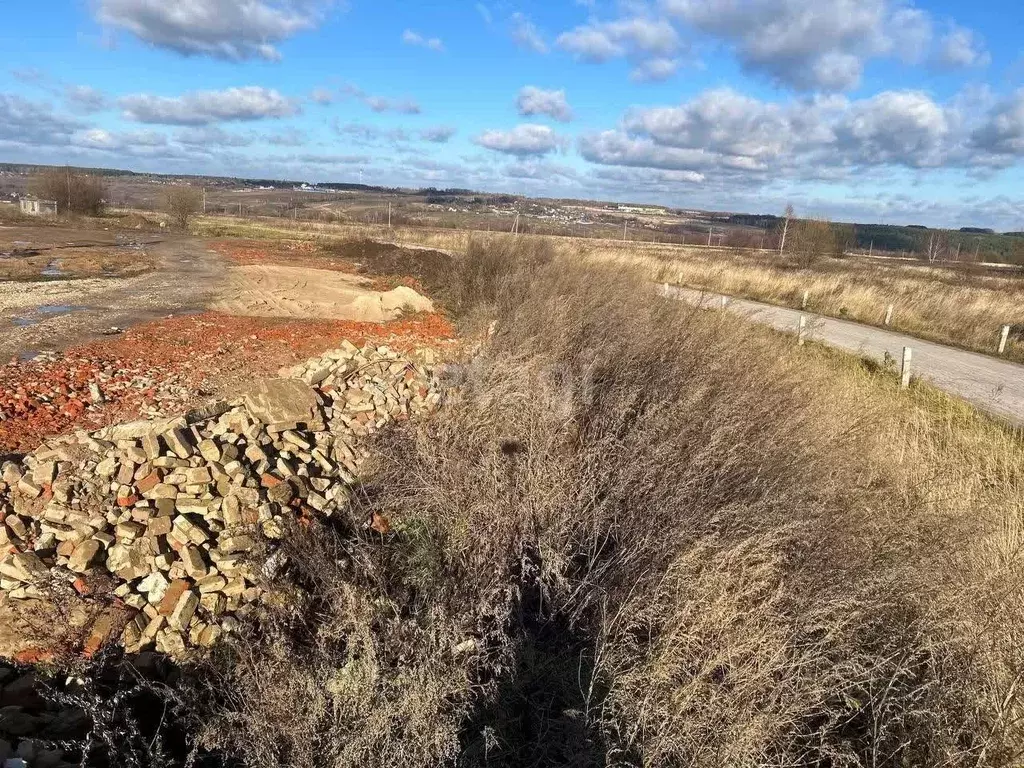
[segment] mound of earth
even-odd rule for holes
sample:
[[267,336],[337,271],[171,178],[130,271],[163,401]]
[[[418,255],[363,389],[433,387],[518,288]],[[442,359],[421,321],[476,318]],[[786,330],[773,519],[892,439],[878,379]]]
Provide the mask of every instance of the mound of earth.
[[433,303],[413,289],[403,286],[384,292],[373,290],[371,280],[337,271],[273,265],[249,265],[229,268],[225,288],[210,309],[228,314],[263,317],[314,318],[383,322],[395,319],[408,312],[433,312]]
[[377,276],[413,277],[431,297],[442,295],[453,265],[453,257],[445,252],[425,248],[404,246],[367,240],[359,240],[326,246],[325,250],[348,261],[356,263],[361,274]]

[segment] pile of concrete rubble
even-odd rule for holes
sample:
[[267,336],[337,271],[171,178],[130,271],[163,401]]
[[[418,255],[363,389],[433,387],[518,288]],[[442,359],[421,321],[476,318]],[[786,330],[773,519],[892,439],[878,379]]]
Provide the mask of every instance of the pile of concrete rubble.
[[[295,517],[333,515],[345,506],[367,453],[365,437],[387,424],[430,411],[441,402],[429,350],[405,357],[385,347],[359,349],[347,342],[340,348],[283,373],[281,378],[260,381],[231,401],[220,401],[176,419],[135,422],[49,440],[33,453],[0,466],[0,600],[50,599],[59,586],[82,594],[113,593],[124,620],[102,630],[120,634],[127,651],[152,648],[180,658],[192,648],[210,646],[262,597],[260,582],[276,565],[275,544]],[[101,634],[90,642],[96,647],[106,639]]]

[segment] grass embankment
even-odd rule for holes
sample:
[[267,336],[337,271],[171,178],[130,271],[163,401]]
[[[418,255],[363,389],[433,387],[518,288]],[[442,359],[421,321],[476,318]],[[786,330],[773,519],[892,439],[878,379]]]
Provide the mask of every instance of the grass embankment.
[[711,255],[692,251],[667,254],[666,276],[679,285],[800,309],[804,291],[809,293],[808,309],[812,312],[882,326],[888,305],[895,305],[891,328],[914,336],[990,354],[996,354],[1002,325],[1013,326],[1006,357],[1024,363],[1024,277],[1002,276],[942,267],[880,266],[858,260],[821,259],[814,267],[799,269],[773,255],[752,256],[720,253]]
[[467,364],[439,415],[381,438],[378,471],[345,519],[295,532],[279,587],[286,596],[268,618],[251,628],[207,675],[221,698],[196,705],[207,722],[203,741],[252,765],[364,765],[1011,766],[1022,760],[1019,683],[1024,671],[1021,540],[1024,449],[1013,433],[927,388],[900,395],[891,376],[825,350],[797,349],[770,332],[655,297],[644,274],[571,264],[523,241],[473,241],[451,289],[451,303],[475,329],[497,321],[481,355]]

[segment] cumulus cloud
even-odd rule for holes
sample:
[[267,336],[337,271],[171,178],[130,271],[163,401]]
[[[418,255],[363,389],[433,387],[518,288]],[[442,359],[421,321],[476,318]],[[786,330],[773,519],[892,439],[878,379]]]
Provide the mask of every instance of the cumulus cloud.
[[950,158],[952,129],[951,120],[946,110],[935,102],[925,93],[917,91],[884,92],[853,104],[835,125],[836,147],[852,162],[863,165],[903,165],[911,167],[934,167],[942,165]]
[[941,66],[949,68],[967,68],[987,66],[990,62],[991,58],[979,36],[969,29],[953,24],[940,43],[936,59]]
[[517,98],[517,109],[520,116],[528,116],[545,115],[561,122],[570,122],[573,118],[573,112],[567,101],[565,90],[546,90],[532,86],[525,86],[520,91]]
[[629,55],[637,57],[651,56],[656,57],[666,57],[677,51],[680,45],[679,37],[674,27],[665,19],[649,19],[642,16],[601,23],[597,22],[581,26],[560,35],[556,41],[556,45],[581,59],[594,62],[602,62],[617,57]]
[[825,3],[813,0],[663,0],[662,5],[669,14],[697,30],[724,41],[734,48],[742,64],[747,70],[764,74],[779,84],[802,90],[844,91],[856,87],[860,81],[865,61],[876,56],[896,55],[911,61],[921,58],[932,37],[931,18],[922,11],[892,0],[835,0]]
[[1024,158],[1024,88],[1020,88],[1009,97],[995,105],[987,115],[983,123],[974,130],[971,137],[972,146],[984,153],[1002,157],[1006,159],[1011,157]]
[[105,94],[90,86],[82,85],[66,86],[64,93],[64,98],[69,108],[78,113],[89,114],[105,110],[109,107],[109,102]]
[[282,95],[278,91],[257,86],[245,86],[216,91],[197,91],[177,97],[168,97],[140,94],[122,97],[118,102],[126,119],[145,123],[175,125],[205,125],[226,121],[250,121],[268,118],[281,118],[298,114],[300,110],[295,101]]
[[162,148],[168,146],[168,140],[165,134],[155,131],[125,132],[113,132],[102,129],[93,128],[78,132],[72,138],[72,145],[82,148],[109,151],[128,151],[132,153],[144,153],[145,149]]
[[457,129],[451,126],[434,126],[422,130],[418,133],[421,139],[432,143],[447,143],[457,133]]
[[79,121],[54,112],[50,105],[31,101],[20,96],[6,93],[0,93],[0,142],[7,141],[21,144],[56,145],[66,145],[74,133],[82,127]]
[[977,120],[962,107],[972,99],[957,98],[943,105],[922,91],[885,91],[869,98],[852,101],[840,96],[805,98],[783,103],[765,102],[726,88],[709,90],[680,105],[630,110],[617,129],[583,135],[577,143],[583,158],[599,165],[698,172],[710,180],[758,183],[781,179],[843,179],[858,169],[918,169],[941,168],[983,169],[1008,164],[1007,155],[1024,155],[1024,89],[1014,97],[996,105]]
[[636,82],[658,82],[666,80],[675,75],[682,62],[676,58],[653,58],[640,62],[632,71],[629,77]]
[[550,50],[543,36],[531,20],[522,13],[518,12],[511,16],[511,35],[513,40],[519,47],[539,53],[545,54]]
[[445,49],[443,42],[437,37],[427,38],[412,30],[406,29],[403,33],[402,38],[402,42],[408,45],[423,47],[436,52],[443,52]]
[[521,124],[510,130],[487,130],[472,140],[479,146],[496,151],[521,157],[546,155],[564,145],[564,140],[548,126],[535,124]]
[[230,60],[260,58],[271,61],[281,59],[276,44],[300,32],[318,26],[331,0],[188,0],[184,2],[168,2],[164,0],[96,0],[96,16],[100,23],[112,28],[126,30],[148,44],[186,55],[204,55]]
[[355,98],[363,103],[375,113],[393,112],[411,115],[420,114],[422,110],[418,102],[409,98],[396,99],[370,94],[355,85],[348,84],[341,90],[345,95]]

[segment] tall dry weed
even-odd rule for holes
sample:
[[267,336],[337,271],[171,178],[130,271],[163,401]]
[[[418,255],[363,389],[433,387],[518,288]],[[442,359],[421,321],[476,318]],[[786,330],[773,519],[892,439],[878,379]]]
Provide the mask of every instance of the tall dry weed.
[[[255,765],[292,765],[1009,766],[1020,758],[1014,629],[1020,620],[1020,576],[1001,567],[998,585],[978,553],[991,552],[997,516],[984,510],[967,517],[960,502],[933,492],[884,454],[878,431],[897,412],[881,401],[847,402],[828,379],[767,334],[753,334],[724,313],[706,313],[658,297],[640,273],[581,266],[515,239],[501,251],[476,243],[454,280],[466,315],[485,310],[494,332],[479,356],[450,371],[449,399],[437,417],[381,438],[376,469],[346,519],[293,537],[278,610],[237,642],[217,689],[231,692],[213,711],[207,741]],[[923,432],[906,451],[943,469],[943,446]],[[370,518],[389,521],[386,535],[366,527]],[[981,489],[961,489],[981,500]]]

